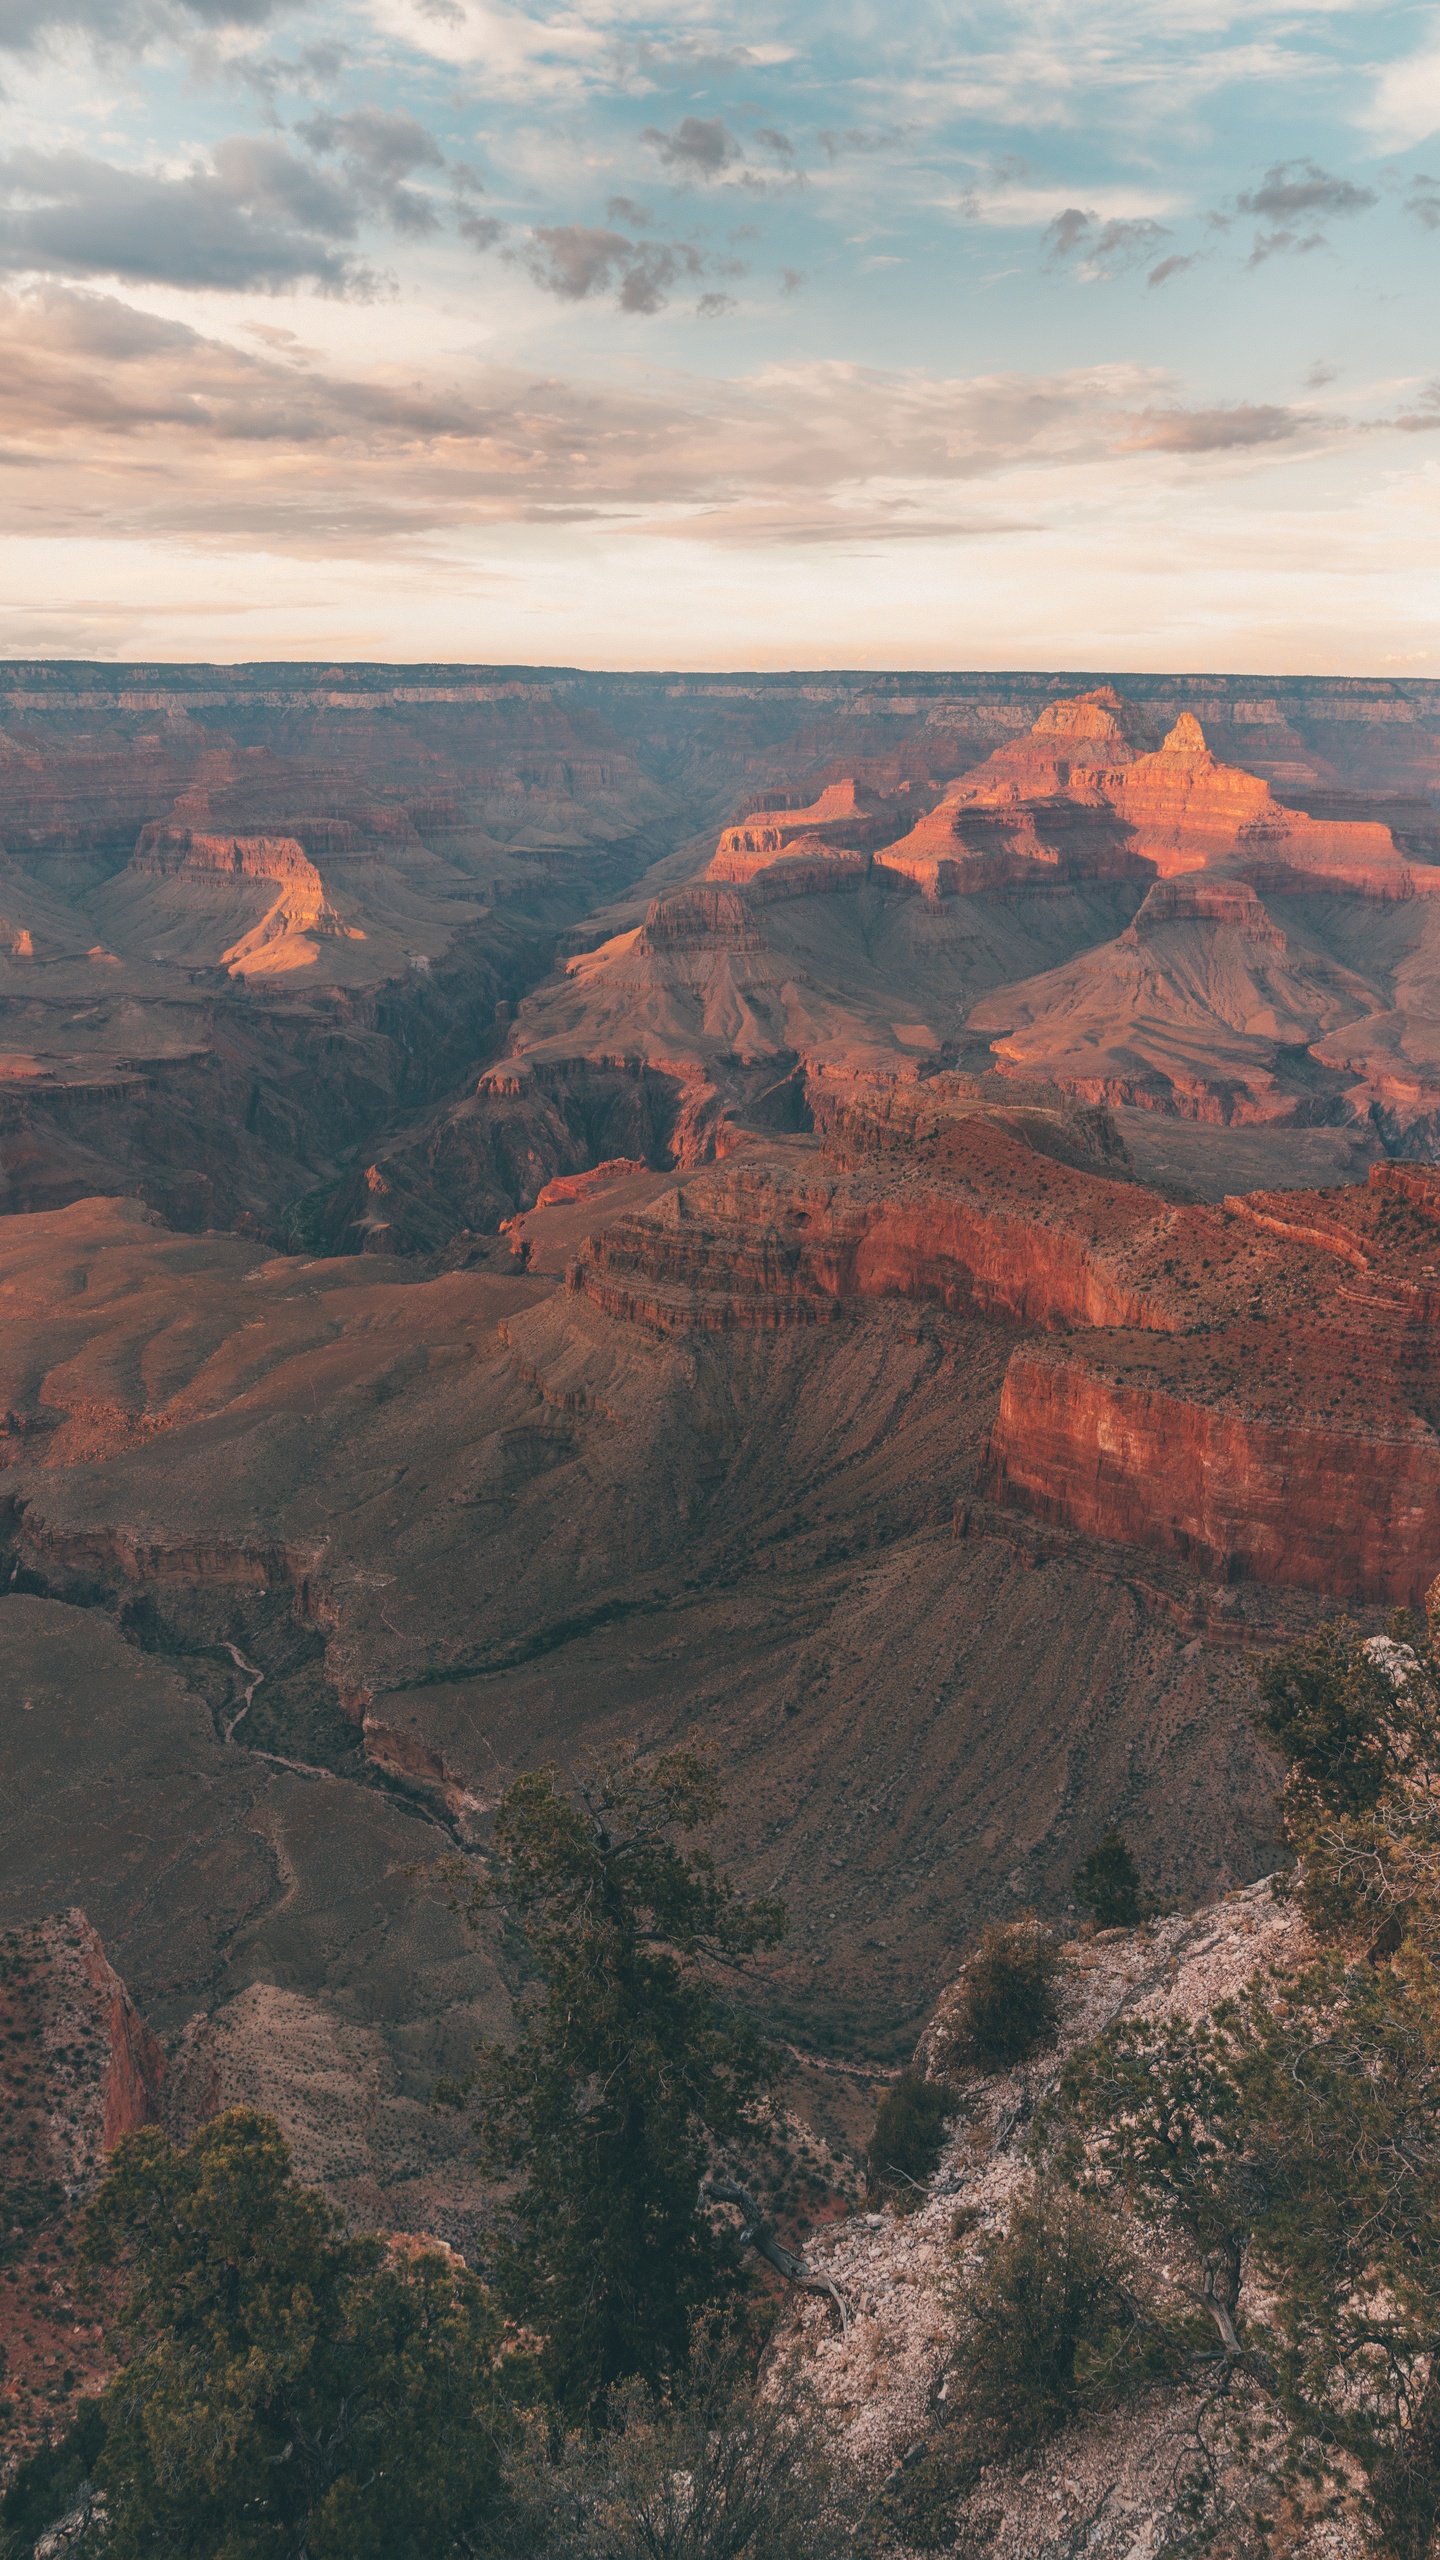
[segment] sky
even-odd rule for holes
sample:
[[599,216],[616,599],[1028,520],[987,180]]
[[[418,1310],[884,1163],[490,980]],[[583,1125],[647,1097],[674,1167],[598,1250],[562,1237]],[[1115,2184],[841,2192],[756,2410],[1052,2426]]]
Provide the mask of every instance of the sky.
[[1274,7],[1265,0],[832,0],[679,0],[664,14],[637,0],[0,0],[0,655],[121,659],[437,659],[601,667],[1197,669],[1440,676],[1440,9],[1351,0]]

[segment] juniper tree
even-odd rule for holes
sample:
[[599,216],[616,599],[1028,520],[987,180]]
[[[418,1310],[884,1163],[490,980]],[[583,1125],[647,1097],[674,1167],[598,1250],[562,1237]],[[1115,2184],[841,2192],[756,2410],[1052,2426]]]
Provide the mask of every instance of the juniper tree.
[[274,2120],[242,2108],[214,2120],[183,2150],[152,2129],[125,2138],[85,2219],[89,2262],[115,2269],[126,2291],[115,2340],[124,2360],[98,2406],[103,2437],[94,2464],[108,2508],[107,2560],[445,2560],[469,2552],[495,2494],[504,2431],[499,2321],[475,2278],[437,2253],[396,2255],[378,2236],[347,2237],[333,2208],[291,2176],[289,2152]]
[[1113,1823],[1075,1872],[1071,1885],[1077,1900],[1090,1911],[1097,1928],[1136,1927],[1147,1915],[1138,1867],[1121,1831]]
[[498,1808],[491,1873],[470,1908],[499,1903],[522,1940],[530,1975],[515,2004],[516,2040],[480,2048],[469,2081],[441,2094],[475,2103],[481,2162],[516,2185],[511,2230],[496,2255],[495,2280],[504,2306],[541,2335],[543,2368],[562,2406],[593,2413],[613,2385],[629,2376],[659,2386],[683,2369],[696,2314],[736,2296],[743,2282],[738,2244],[701,2201],[701,2182],[719,2150],[753,2131],[780,2072],[780,2057],[722,1994],[725,1977],[750,1954],[779,1942],[785,1910],[772,1896],[743,1901],[705,1848],[680,1845],[722,1810],[713,1762],[705,1752],[680,1748],[644,1763],[632,1749],[589,1764],[569,1789],[551,1765],[517,1779]]

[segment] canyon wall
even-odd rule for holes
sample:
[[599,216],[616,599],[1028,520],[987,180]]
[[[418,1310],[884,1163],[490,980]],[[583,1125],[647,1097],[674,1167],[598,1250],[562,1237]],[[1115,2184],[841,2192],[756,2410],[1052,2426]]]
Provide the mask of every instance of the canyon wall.
[[1091,1536],[1178,1555],[1202,1573],[1224,1580],[1249,1579],[1319,1591],[1338,1601],[1420,1605],[1440,1562],[1440,1438],[1418,1418],[1405,1430],[1344,1431],[1314,1422],[1208,1408],[1199,1402],[1138,1387],[1073,1354],[1053,1359],[1039,1346],[1012,1356],[980,1481],[980,1492]]

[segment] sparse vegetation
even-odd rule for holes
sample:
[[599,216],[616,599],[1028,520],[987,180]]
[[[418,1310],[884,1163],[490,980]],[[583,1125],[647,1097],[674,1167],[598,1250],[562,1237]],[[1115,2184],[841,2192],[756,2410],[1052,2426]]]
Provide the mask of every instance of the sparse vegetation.
[[44,2445],[17,2469],[0,2503],[0,2554],[6,2560],[17,2560],[31,2551],[34,2541],[47,2525],[73,2505],[92,2476],[105,2438],[104,2420],[98,2400],[83,2400],[71,2425],[56,2443]]
[[782,2387],[760,2390],[742,2350],[702,2327],[695,2340],[683,2385],[656,2398],[634,2381],[610,2396],[604,2429],[571,2432],[555,2445],[538,2420],[527,2427],[506,2468],[504,2491],[483,2547],[487,2560],[839,2560],[851,2540],[860,2500],[831,2461],[824,2413],[802,2382],[792,2376]]
[[1204,2019],[1123,2020],[1066,2066],[1065,2102],[1074,2136],[1071,2173],[1100,2192],[1139,2208],[1167,2235],[1206,2328],[1171,2323],[1170,2348],[1200,2399],[1188,2503],[1195,2542],[1234,2528],[1264,2537],[1297,2490],[1318,2501],[1356,2499],[1386,2560],[1432,2560],[1440,2521],[1440,2099],[1440,1676],[1423,1630],[1403,1621],[1378,1645],[1342,1620],[1260,1666],[1261,1724],[1290,1758],[1283,1812],[1298,1864],[1292,1888],[1325,1943],[1319,1959],[1283,1981],[1258,1980]]
[[913,2067],[901,2073],[882,2097],[866,2156],[868,2182],[873,2192],[891,2194],[903,2210],[920,2201],[943,2148],[945,2121],[954,2113],[958,2094],[948,2082],[930,2080]]
[[977,1951],[966,1965],[949,2023],[951,2060],[989,2071],[1007,2069],[1024,2060],[1053,2040],[1059,2016],[1060,1951],[1054,1933],[1031,1917],[991,1926],[983,1932]]

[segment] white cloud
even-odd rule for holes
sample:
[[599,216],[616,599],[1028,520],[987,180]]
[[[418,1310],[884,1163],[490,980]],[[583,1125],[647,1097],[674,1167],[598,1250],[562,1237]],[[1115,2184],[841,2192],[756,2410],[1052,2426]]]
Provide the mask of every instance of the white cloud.
[[1440,21],[1435,31],[1417,51],[1385,68],[1376,80],[1373,93],[1355,120],[1385,148],[1402,149],[1418,144],[1440,130]]

